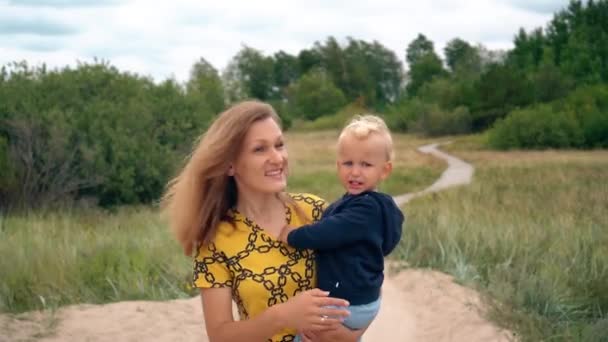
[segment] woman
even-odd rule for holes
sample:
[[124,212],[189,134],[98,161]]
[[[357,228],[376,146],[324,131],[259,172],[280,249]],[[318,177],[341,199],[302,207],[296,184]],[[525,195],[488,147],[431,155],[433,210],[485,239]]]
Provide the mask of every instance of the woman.
[[[314,259],[310,251],[298,251],[276,239],[286,225],[297,226],[319,219],[325,202],[314,195],[290,195],[285,193],[288,168],[287,153],[278,117],[270,105],[255,101],[247,101],[236,105],[221,113],[203,136],[184,168],[169,185],[163,201],[172,229],[187,255],[195,254],[194,284],[200,288],[207,331],[210,341],[293,341],[297,331],[305,331],[308,341],[355,341],[364,331],[350,331],[339,323],[349,313],[343,308],[349,304],[343,300],[329,297],[327,293],[315,288]],[[237,303],[241,320],[235,321],[232,312],[232,299]]]

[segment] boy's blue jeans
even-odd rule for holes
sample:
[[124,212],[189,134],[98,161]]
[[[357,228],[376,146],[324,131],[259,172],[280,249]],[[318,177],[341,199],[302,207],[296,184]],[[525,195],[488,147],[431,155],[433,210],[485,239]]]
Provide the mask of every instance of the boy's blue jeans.
[[[344,319],[343,325],[353,330],[361,329],[368,326],[373,320],[377,315],[379,311],[381,302],[381,298],[379,298],[375,301],[370,303],[359,305],[352,305],[347,308],[348,311],[350,311],[350,315]],[[301,342],[301,337],[298,335],[295,340],[295,342]],[[357,341],[361,342],[361,338]],[[333,307],[336,308],[341,308],[339,307]]]

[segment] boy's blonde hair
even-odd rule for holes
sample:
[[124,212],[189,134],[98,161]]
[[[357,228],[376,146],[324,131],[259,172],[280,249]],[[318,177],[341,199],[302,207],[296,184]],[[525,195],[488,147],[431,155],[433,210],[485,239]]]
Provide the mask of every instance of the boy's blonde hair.
[[390,161],[394,159],[393,143],[390,131],[383,119],[375,115],[367,114],[362,115],[356,115],[343,129],[338,139],[338,145],[343,137],[347,135],[356,137],[358,139],[366,139],[372,134],[377,134],[385,139],[386,143],[387,160]]

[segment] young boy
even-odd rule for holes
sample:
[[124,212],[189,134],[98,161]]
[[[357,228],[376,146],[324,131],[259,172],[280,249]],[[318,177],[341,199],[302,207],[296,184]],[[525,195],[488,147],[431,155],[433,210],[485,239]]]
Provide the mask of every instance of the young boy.
[[[360,329],[368,326],[378,313],[380,306],[380,291],[383,280],[384,258],[395,248],[401,237],[404,216],[390,195],[376,191],[378,184],[389,176],[392,170],[392,138],[386,125],[381,118],[372,115],[356,116],[343,130],[338,138],[337,169],[339,178],[346,191],[342,198],[331,204],[325,211],[322,218],[319,222],[298,228],[286,227],[279,238],[298,249],[314,249],[316,253],[318,288],[330,292],[330,296],[344,299],[350,302],[350,315],[343,324],[352,329]],[[300,341],[299,335],[296,341]]]

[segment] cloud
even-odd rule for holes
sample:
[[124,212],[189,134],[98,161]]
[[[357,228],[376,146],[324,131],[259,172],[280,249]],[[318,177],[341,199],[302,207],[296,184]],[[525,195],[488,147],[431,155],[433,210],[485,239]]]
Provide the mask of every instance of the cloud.
[[75,65],[77,60],[92,60],[94,56],[107,60],[119,69],[153,77],[159,81],[168,77],[185,80],[193,63],[202,56],[220,71],[244,45],[260,50],[268,56],[280,50],[296,55],[302,50],[312,48],[315,41],[323,42],[331,35],[344,44],[347,37],[371,42],[375,40],[392,51],[403,61],[407,45],[421,32],[435,43],[435,49],[440,54],[448,40],[458,37],[474,44],[481,43],[491,49],[507,49],[512,47],[513,37],[521,26],[529,30],[546,24],[552,18],[552,13],[540,11],[541,2],[526,3],[522,0],[469,0],[465,1],[437,0],[422,1],[378,0],[374,2],[346,2],[335,0],[270,0],[248,1],[225,0],[217,1],[183,0],[7,0],[0,0],[0,65],[13,60],[43,61],[52,66]]
[[568,6],[570,0],[502,0],[507,4],[511,4],[516,7],[524,10],[544,14],[551,14],[556,12]]
[[53,37],[45,36],[30,35],[24,36],[17,35],[13,36],[5,37],[6,45],[14,47],[22,50],[34,52],[34,53],[59,51],[63,49],[64,44],[62,36],[57,36]]
[[69,35],[79,32],[76,28],[70,25],[49,19],[45,18],[25,18],[5,17],[0,14],[0,35],[30,34],[35,35],[46,36]]
[[15,6],[46,7],[61,8],[78,7],[97,7],[115,5],[120,3],[120,0],[9,0],[7,4]]

